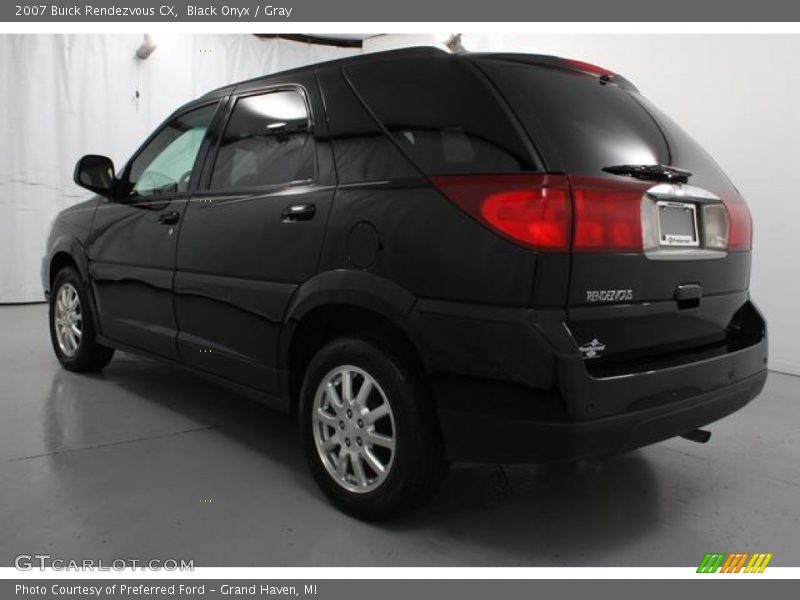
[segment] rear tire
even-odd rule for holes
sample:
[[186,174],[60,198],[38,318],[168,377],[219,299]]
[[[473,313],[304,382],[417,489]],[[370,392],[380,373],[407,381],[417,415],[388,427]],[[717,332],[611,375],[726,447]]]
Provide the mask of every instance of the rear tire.
[[314,479],[333,504],[341,510],[361,520],[375,521],[400,516],[420,506],[432,496],[447,470],[433,405],[421,374],[412,361],[384,350],[373,340],[361,338],[342,338],[331,342],[317,353],[306,370],[301,391],[300,416],[305,454]]
[[115,351],[96,342],[96,334],[87,291],[77,271],[71,267],[65,267],[56,275],[52,287],[49,302],[49,323],[51,339],[56,357],[64,368],[76,372],[84,372],[100,370],[108,364]]

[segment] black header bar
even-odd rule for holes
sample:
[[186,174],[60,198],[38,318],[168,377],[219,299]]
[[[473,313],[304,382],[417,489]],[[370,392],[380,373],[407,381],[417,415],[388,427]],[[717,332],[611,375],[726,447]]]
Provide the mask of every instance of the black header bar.
[[212,0],[193,2],[182,0],[13,0],[0,2],[0,22],[247,22],[255,24],[278,22],[652,22],[787,22],[800,21],[800,3],[783,0],[676,0],[663,1],[651,0],[499,0],[468,2],[461,0],[408,0],[385,2],[365,0]]

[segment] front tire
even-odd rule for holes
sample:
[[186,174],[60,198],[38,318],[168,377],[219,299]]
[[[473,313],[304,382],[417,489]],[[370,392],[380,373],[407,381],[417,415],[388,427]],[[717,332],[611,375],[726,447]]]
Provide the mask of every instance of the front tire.
[[358,338],[344,338],[333,341],[320,350],[308,366],[302,385],[300,414],[305,453],[314,479],[333,504],[343,511],[360,519],[374,521],[398,516],[417,508],[433,495],[445,472],[441,441],[433,407],[423,379],[411,360],[384,351],[375,341]]
[[96,333],[86,289],[77,271],[71,267],[64,267],[55,277],[51,291],[49,305],[49,322],[51,339],[56,357],[64,368],[72,371],[83,372],[100,370],[108,364],[113,356],[114,350],[96,342]]

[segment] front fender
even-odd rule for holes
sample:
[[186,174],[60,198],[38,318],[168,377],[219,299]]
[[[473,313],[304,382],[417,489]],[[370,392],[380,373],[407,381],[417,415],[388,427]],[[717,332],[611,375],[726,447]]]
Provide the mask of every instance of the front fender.
[[52,242],[48,242],[48,250],[42,262],[41,273],[45,295],[49,300],[51,279],[54,274],[51,271],[53,260],[60,253],[68,255],[76,267],[87,292],[91,317],[96,332],[102,333],[100,326],[97,305],[94,295],[94,291],[90,282],[89,276],[88,255],[85,248],[77,238],[67,233],[63,233],[54,237]]
[[77,267],[82,280],[88,286],[89,281],[88,260],[87,254],[85,248],[75,236],[67,233],[61,233],[48,242],[48,249],[42,261],[41,276],[44,291],[45,295],[49,295],[50,289],[50,283],[52,279],[51,266],[54,258],[57,254],[62,253],[68,254]]
[[49,294],[50,281],[53,274],[50,270],[53,259],[60,251],[70,256],[77,267],[84,283],[88,284],[89,280],[88,269],[88,257],[85,247],[88,242],[93,219],[100,199],[98,195],[74,205],[60,212],[53,221],[48,237],[40,274],[45,295]]

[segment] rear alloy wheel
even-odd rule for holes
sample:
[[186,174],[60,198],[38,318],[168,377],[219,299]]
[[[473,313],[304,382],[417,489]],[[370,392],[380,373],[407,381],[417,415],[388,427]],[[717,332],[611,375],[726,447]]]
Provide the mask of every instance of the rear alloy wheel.
[[60,363],[67,369],[75,371],[89,371],[102,369],[111,360],[114,350],[98,344],[95,340],[95,334],[89,301],[85,289],[77,271],[69,266],[59,271],[54,280],[50,300],[50,330],[54,351]]
[[312,417],[316,449],[330,476],[344,489],[356,493],[367,493],[376,489],[386,480],[392,468],[395,446],[395,424],[391,406],[380,386],[370,374],[358,367],[347,365],[332,369],[318,385],[314,401]]
[[434,492],[445,472],[441,441],[432,403],[423,379],[411,360],[386,352],[373,339],[343,338],[332,342],[319,351],[306,370],[301,393],[301,422],[307,459],[316,482],[334,504],[347,513],[364,520],[382,520],[408,512],[424,503]]

